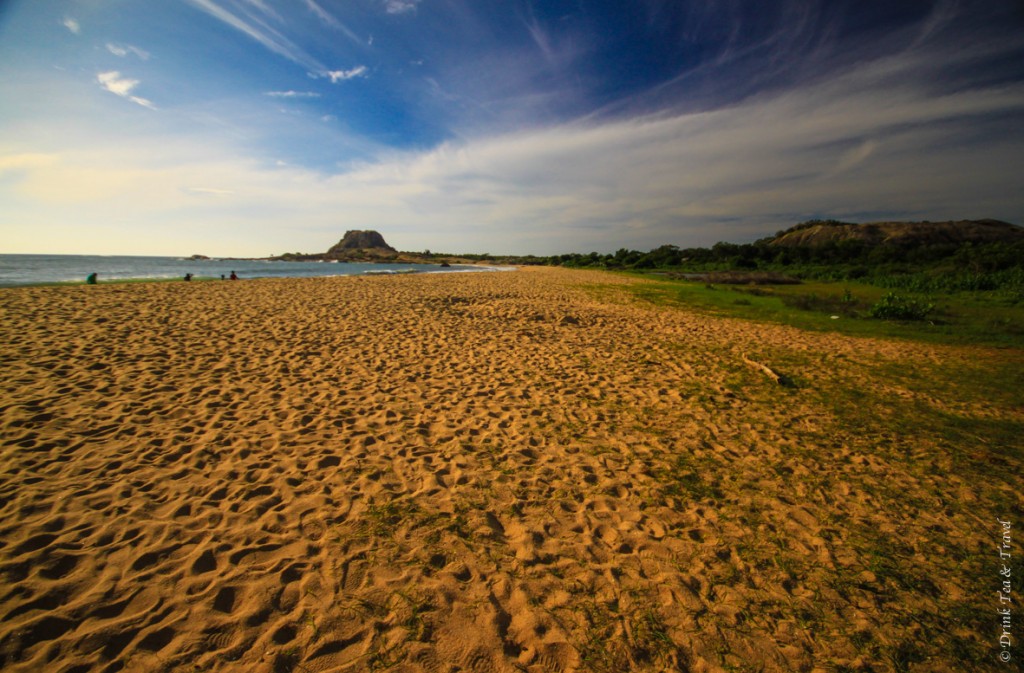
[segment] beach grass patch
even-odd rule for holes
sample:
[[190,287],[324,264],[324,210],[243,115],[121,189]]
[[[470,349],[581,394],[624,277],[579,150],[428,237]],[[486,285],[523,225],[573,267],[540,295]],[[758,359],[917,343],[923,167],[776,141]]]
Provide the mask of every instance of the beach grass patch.
[[872,306],[869,311],[870,317],[885,320],[921,321],[926,319],[935,309],[935,304],[925,301],[900,295],[894,292],[889,292],[879,301]]
[[589,284],[585,287],[595,296],[606,296],[618,292],[658,306],[676,306],[709,314],[787,325],[815,331],[835,332],[851,336],[909,339],[934,343],[969,344],[1024,348],[1024,303],[1001,291],[964,291],[909,294],[855,281],[810,281],[795,285],[709,285],[702,280],[683,278],[669,279],[664,276],[638,272],[604,272],[617,277],[628,277],[643,281],[632,284]]
[[[747,367],[728,346],[707,346],[724,378],[715,388],[704,385],[686,395],[712,413],[730,413],[719,389],[738,391],[748,415],[791,407],[794,417],[813,420],[788,426],[788,444],[778,447],[786,457],[782,480],[793,484],[792,458],[811,469],[798,482],[819,521],[834,530],[817,533],[836,554],[841,549],[853,557],[825,572],[806,563],[786,531],[742,514],[736,519],[757,532],[757,540],[741,547],[745,563],[777,575],[788,586],[816,575],[823,590],[813,609],[802,601],[783,610],[812,632],[842,619],[843,605],[861,601],[880,602],[905,636],[894,641],[874,640],[870,631],[849,634],[850,645],[892,670],[915,670],[925,661],[942,661],[961,670],[973,670],[986,649],[978,636],[991,626],[991,615],[984,615],[988,597],[971,591],[991,584],[992,569],[979,554],[980,534],[963,534],[965,522],[1024,514],[1014,492],[1024,454],[1019,439],[1024,433],[1019,391],[1024,387],[1020,306],[993,294],[963,293],[931,297],[899,292],[894,300],[887,289],[848,282],[748,288],[718,285],[712,289],[697,281],[646,280],[618,286],[618,298],[664,307],[866,337],[930,342],[930,357],[901,361],[897,350],[855,359],[836,354],[777,346],[748,356],[796,379],[796,389],[773,386],[755,368]],[[652,466],[650,476],[658,484],[664,502],[717,502],[721,518],[731,516],[728,502],[720,499],[742,485],[715,480],[724,467],[714,460],[697,465],[692,455],[680,455],[677,462]],[[868,511],[858,510],[857,500],[832,500],[840,482],[870,503]],[[959,488],[972,492],[968,506],[948,487],[954,475]],[[657,418],[646,414],[639,425],[657,425]],[[924,516],[941,524],[914,526]],[[734,437],[714,441],[726,444],[744,440]],[[890,309],[871,313],[878,304]],[[950,598],[952,586],[960,597]],[[761,490],[766,497],[781,495]]]

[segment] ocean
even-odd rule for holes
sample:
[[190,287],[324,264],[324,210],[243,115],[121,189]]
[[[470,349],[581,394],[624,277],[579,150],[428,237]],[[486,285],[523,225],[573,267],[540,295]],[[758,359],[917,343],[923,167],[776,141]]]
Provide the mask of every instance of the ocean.
[[302,262],[226,259],[197,260],[175,257],[63,255],[0,255],[0,287],[70,282],[83,282],[90,273],[97,273],[98,281],[162,279],[182,278],[190,272],[196,280],[226,277],[233,271],[242,279],[277,277],[311,277],[392,273],[424,273],[504,270],[508,267],[453,266],[447,269],[433,264]]

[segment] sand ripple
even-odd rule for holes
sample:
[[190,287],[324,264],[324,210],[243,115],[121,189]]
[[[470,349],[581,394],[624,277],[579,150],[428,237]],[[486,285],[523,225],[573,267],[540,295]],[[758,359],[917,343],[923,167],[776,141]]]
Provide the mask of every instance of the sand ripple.
[[[634,305],[607,287],[600,299],[579,286],[608,278],[557,270],[528,269],[513,273],[19,289],[0,292],[2,363],[0,522],[0,668],[12,671],[425,671],[734,670],[745,661],[764,671],[808,670],[827,661],[859,671],[865,631],[883,645],[894,641],[863,557],[845,544],[838,517],[898,527],[867,488],[884,474],[909,488],[928,486],[850,442],[808,447],[807,434],[832,427],[826,410],[792,393],[786,402],[741,361],[741,353],[827,353],[837,372],[879,355],[879,345],[824,337]],[[888,345],[883,357],[928,359],[939,356],[924,347]],[[842,571],[855,577],[841,592],[826,580]],[[969,530],[969,522],[942,516],[931,523]],[[827,488],[814,478],[825,466],[837,476]]]

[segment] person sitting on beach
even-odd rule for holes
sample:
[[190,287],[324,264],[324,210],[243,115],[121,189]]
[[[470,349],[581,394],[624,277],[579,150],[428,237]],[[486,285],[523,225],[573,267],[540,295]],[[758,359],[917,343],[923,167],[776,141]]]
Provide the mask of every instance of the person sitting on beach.
[[97,273],[93,272],[88,275],[86,281],[87,284],[97,284]]
[[183,280],[187,282],[192,280],[193,275],[190,273],[186,273]]
[[232,270],[230,273],[230,280],[238,280],[238,276],[236,275],[235,271]]

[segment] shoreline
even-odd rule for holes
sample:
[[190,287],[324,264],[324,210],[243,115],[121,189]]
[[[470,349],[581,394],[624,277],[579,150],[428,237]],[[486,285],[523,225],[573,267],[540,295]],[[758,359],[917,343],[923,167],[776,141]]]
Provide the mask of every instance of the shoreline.
[[[451,264],[446,267],[439,264],[412,262],[394,262],[378,260],[362,262],[350,261],[336,262],[340,264],[357,264],[368,267],[383,266],[407,267],[413,265],[430,268],[388,270],[366,269],[358,273],[312,273],[293,275],[266,275],[263,268],[248,268],[239,274],[239,280],[251,280],[269,278],[338,277],[347,276],[387,275],[502,271],[514,270],[519,267],[479,263]],[[197,269],[190,281],[184,281],[183,274],[169,275],[105,278],[101,272],[97,285],[128,283],[167,282],[201,282],[227,280],[214,275],[202,275],[202,270]],[[214,259],[196,260],[167,257],[129,257],[125,259],[176,260],[182,263],[201,264],[225,262],[225,270],[231,266],[227,262],[258,262],[272,264],[304,264],[329,265],[333,262],[299,262],[254,258]],[[84,273],[81,280],[59,280],[32,282],[0,282],[0,290],[21,287],[73,286],[90,284],[84,278],[89,273]],[[66,255],[71,258],[92,256]],[[195,268],[187,266],[183,269]]]

